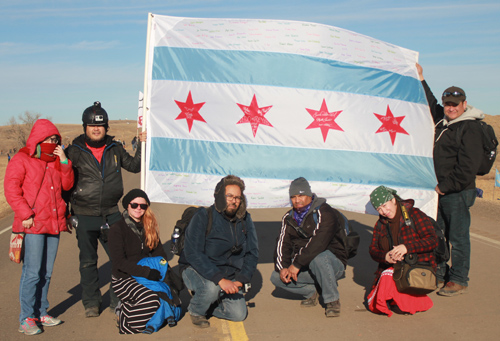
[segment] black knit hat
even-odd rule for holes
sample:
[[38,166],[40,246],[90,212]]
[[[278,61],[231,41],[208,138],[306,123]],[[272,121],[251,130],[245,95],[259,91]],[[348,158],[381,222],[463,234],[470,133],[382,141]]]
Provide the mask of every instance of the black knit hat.
[[143,190],[139,189],[133,189],[127,193],[123,198],[122,200],[122,204],[125,209],[127,209],[130,202],[136,198],[140,197],[145,199],[148,205],[150,205],[151,204],[149,199],[147,195]]

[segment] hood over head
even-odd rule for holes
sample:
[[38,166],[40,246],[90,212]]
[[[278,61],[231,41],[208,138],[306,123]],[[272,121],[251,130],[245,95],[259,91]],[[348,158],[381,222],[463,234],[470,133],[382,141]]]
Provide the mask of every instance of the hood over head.
[[32,128],[29,136],[27,140],[26,147],[28,150],[30,156],[32,156],[36,153],[36,149],[37,145],[44,141],[48,137],[55,135],[59,136],[59,140],[61,140],[61,136],[58,130],[54,124],[50,121],[46,119],[38,119],[34,124]]
[[243,180],[237,176],[231,175],[227,175],[226,177],[222,178],[216,186],[214,193],[215,203],[215,207],[216,211],[223,214],[227,207],[227,203],[225,195],[225,190],[227,185],[236,185],[240,187],[242,199],[239,207],[236,213],[236,217],[239,219],[243,219],[246,214],[246,198],[244,194],[245,185]]

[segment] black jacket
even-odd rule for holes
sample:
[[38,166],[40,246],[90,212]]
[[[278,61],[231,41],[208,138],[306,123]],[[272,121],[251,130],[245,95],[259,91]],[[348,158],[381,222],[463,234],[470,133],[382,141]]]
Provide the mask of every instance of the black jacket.
[[325,250],[329,250],[346,266],[348,257],[342,232],[344,232],[344,220],[339,212],[326,203],[325,198],[318,198],[314,195],[309,211],[304,218],[300,227],[306,235],[301,236],[293,226],[297,227],[297,223],[293,217],[293,210],[291,210],[284,215],[282,219],[282,225],[275,252],[275,270],[279,271],[290,266],[291,264],[300,269],[308,267],[310,262],[319,254]]
[[139,230],[128,216],[125,210],[121,219],[110,227],[108,243],[109,245],[110,258],[112,266],[112,275],[116,278],[127,278],[131,276],[147,277],[150,271],[150,267],[137,265],[138,261],[149,256],[153,257],[160,256],[167,260],[167,256],[160,241],[157,247],[152,250],[147,247],[143,230]]
[[132,173],[139,173],[141,165],[141,147],[138,148],[134,157],[128,154],[120,143],[114,141],[112,136],[105,135],[106,143],[100,164],[85,143],[84,135],[79,135],[66,150],[66,155],[72,162],[75,173],[75,185],[71,193],[71,201],[72,209],[75,214],[94,216],[105,216],[119,211],[117,204],[123,194],[123,185],[121,167]]
[[484,119],[484,114],[479,110],[468,105],[466,111],[459,117],[451,121],[447,121],[443,108],[437,101],[426,82],[422,82],[424,88],[434,122],[436,124],[435,131],[435,138],[433,156],[435,171],[438,182],[438,187],[444,194],[460,192],[464,190],[475,188],[475,180],[477,172],[482,160],[483,150],[481,126],[475,121]]

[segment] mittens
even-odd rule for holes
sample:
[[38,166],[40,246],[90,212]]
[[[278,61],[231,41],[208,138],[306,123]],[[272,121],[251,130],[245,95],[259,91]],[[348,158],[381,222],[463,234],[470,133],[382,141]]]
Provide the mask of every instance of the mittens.
[[149,280],[156,281],[160,281],[161,279],[161,273],[159,271],[154,269],[150,269],[150,271],[147,277],[145,277]]

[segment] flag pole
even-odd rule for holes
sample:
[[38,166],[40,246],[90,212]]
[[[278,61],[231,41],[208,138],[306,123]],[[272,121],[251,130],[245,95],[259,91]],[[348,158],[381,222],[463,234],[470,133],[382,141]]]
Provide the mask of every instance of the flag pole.
[[[144,92],[143,103],[143,113],[142,132],[146,131],[147,118],[149,113],[148,92],[149,67],[150,55],[150,42],[153,13],[148,13],[147,36],[146,52],[145,61],[144,84]],[[145,177],[146,173],[145,169],[146,165],[146,143],[141,141],[141,179],[140,188],[144,190],[145,188]]]

